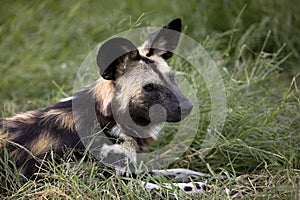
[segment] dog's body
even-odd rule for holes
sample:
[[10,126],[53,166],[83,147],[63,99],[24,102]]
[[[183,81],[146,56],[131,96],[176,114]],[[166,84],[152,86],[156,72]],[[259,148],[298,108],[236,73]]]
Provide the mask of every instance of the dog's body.
[[[125,154],[133,163],[135,153],[144,151],[157,137],[157,126],[163,122],[179,122],[189,114],[192,108],[191,102],[182,94],[177,86],[173,73],[166,62],[172,55],[172,51],[176,48],[180,36],[181,26],[181,19],[176,19],[159,31],[152,34],[138,50],[129,40],[122,38],[115,38],[107,41],[100,47],[97,58],[97,63],[100,69],[101,76],[93,85],[54,105],[40,110],[31,111],[8,118],[0,120],[0,147],[6,148],[10,158],[14,160],[18,169],[26,176],[30,177],[37,172],[38,161],[37,157],[48,158],[43,156],[49,151],[61,156],[69,149],[84,151],[87,145],[82,136],[90,136],[96,130],[104,134],[110,143],[111,149],[118,149],[119,154]],[[204,174],[182,169],[177,171],[167,170],[157,170],[152,172],[161,175],[168,175],[172,174],[176,177],[183,176],[200,176]],[[177,186],[183,189],[188,187],[187,192],[197,190],[202,192],[206,189],[204,184],[198,182],[192,190],[190,184]],[[110,147],[106,144],[102,143],[102,155],[108,157],[109,153],[103,153]],[[158,185],[146,184],[149,189],[157,189]],[[126,166],[119,166],[120,170],[124,170]]]

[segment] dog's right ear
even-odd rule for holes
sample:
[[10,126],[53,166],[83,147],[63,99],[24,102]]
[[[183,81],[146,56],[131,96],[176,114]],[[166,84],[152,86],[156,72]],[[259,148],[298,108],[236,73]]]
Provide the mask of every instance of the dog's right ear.
[[173,52],[177,46],[178,44],[179,39],[181,35],[182,26],[182,22],[180,18],[178,18],[173,20],[168,24],[161,29],[149,35],[146,41],[145,41],[141,47],[143,49],[148,49],[147,57],[154,55],[156,55],[160,56],[166,60],[172,57],[173,56]]
[[138,50],[134,44],[130,41],[127,39],[119,37],[120,38],[114,38],[107,41],[101,46],[98,52],[97,57],[97,64],[100,70],[100,73],[103,78],[109,80],[116,80],[120,74],[122,70],[121,68],[124,66],[123,63],[126,62],[126,59],[138,60],[140,57]]

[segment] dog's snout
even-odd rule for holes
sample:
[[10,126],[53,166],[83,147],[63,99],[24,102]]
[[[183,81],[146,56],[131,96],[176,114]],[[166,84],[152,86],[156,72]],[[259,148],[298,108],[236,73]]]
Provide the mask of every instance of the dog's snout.
[[193,104],[189,101],[185,101],[181,103],[180,106],[181,112],[183,117],[185,117],[191,112],[193,108]]

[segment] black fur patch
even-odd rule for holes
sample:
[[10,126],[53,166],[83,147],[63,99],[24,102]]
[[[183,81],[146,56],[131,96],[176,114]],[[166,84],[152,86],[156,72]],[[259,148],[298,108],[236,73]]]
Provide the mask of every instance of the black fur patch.
[[184,191],[189,192],[193,190],[193,188],[189,186],[185,186],[184,189]]

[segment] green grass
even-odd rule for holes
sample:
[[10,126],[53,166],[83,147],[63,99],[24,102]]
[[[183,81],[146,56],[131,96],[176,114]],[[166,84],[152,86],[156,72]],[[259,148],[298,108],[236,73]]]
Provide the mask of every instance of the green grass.
[[[197,137],[182,158],[172,163],[170,167],[184,167],[217,175],[226,172],[233,174],[233,180],[227,181],[217,179],[213,191],[201,197],[205,199],[230,199],[221,188],[245,188],[253,191],[244,199],[299,199],[300,182],[300,108],[298,78],[300,70],[300,17],[297,0],[283,1],[264,1],[258,0],[246,1],[175,1],[171,4],[167,1],[128,1],[120,2],[112,0],[108,2],[100,1],[71,1],[5,1],[0,4],[0,106],[1,116],[5,117],[28,110],[40,108],[56,102],[66,94],[71,95],[76,73],[85,56],[101,41],[119,32],[138,27],[163,25],[177,16],[183,19],[185,33],[203,45],[217,63],[226,88],[227,115],[225,124],[217,143],[206,157],[200,157],[200,147],[206,133],[209,122],[211,104],[208,91],[203,88],[203,80],[191,70],[189,78],[195,81],[194,87],[199,91],[197,95],[201,102],[199,107],[201,118]],[[51,165],[54,181],[50,181],[46,178],[38,181],[29,181],[24,184],[19,181],[17,176],[9,172],[10,190],[7,194],[0,194],[0,198],[15,199],[148,199],[152,197],[140,186],[133,183],[129,188],[122,178],[115,176],[107,180],[101,178],[95,163],[82,164],[73,166],[66,163],[60,165]],[[181,199],[197,198],[182,195]],[[166,197],[173,192],[165,189]],[[178,64],[180,59],[176,58],[171,61]],[[180,70],[187,71],[184,67]]]

